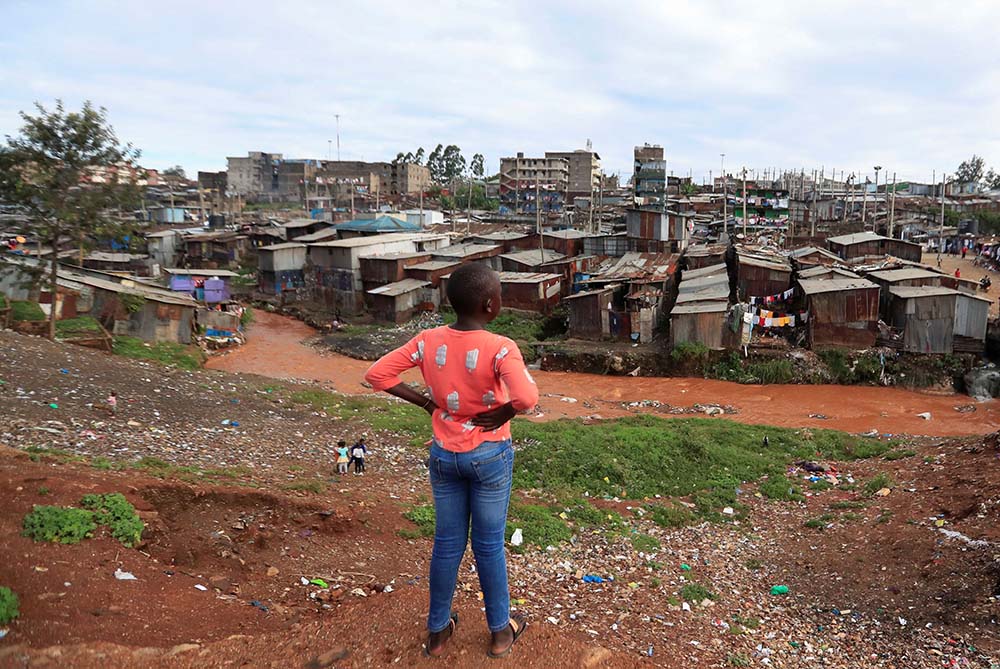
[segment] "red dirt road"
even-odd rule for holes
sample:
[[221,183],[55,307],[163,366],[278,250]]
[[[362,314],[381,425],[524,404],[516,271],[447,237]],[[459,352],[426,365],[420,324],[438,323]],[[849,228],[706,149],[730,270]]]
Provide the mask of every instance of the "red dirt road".
[[[876,429],[881,433],[944,436],[983,434],[1000,430],[1000,400],[977,404],[964,394],[937,395],[893,388],[858,386],[790,385],[746,385],[696,378],[634,378],[558,372],[535,372],[542,396],[539,404],[544,420],[592,415],[615,417],[638,411],[657,413],[655,409],[625,409],[622,403],[650,400],[681,407],[711,403],[734,406],[740,413],[727,417],[744,423],[796,427],[829,428],[858,433]],[[342,392],[361,394],[370,392],[360,384],[369,363],[313,348],[302,343],[316,334],[311,327],[290,318],[258,310],[246,346],[210,360],[208,368],[279,378],[331,382]],[[975,403],[975,413],[959,413],[954,407]],[[933,418],[928,422],[916,414],[929,411]],[[826,415],[828,420],[810,418],[811,413]],[[578,399],[575,403],[561,401],[562,396]],[[420,380],[415,372],[406,380]]]

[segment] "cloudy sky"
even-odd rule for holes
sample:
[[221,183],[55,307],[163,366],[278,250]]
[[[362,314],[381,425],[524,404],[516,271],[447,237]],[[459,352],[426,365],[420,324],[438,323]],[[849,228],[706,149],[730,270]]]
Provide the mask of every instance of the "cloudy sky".
[[777,167],[871,172],[876,163],[903,179],[926,180],[976,152],[1000,170],[1000,46],[997,42],[1000,8],[998,1],[732,2],[658,0],[611,2],[430,2],[383,0],[379,2],[258,2],[77,2],[0,0],[0,134],[13,134],[19,126],[18,111],[61,98],[72,107],[88,99],[107,108],[118,135],[141,148],[145,165],[162,168],[179,163],[189,171],[225,168],[225,157],[261,149],[294,157],[327,157],[339,113],[342,159],[389,160],[398,152],[454,142],[467,154],[484,152],[491,173],[502,155],[582,148],[590,138],[608,172],[631,173],[631,147],[646,142],[664,145],[670,170],[700,179],[718,170],[722,152],[728,169]]

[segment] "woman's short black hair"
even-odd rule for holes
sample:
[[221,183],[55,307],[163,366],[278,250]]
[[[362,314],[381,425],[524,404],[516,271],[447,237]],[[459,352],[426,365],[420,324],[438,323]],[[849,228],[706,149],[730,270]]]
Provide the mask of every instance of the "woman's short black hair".
[[457,314],[474,314],[480,307],[484,299],[490,296],[498,279],[496,272],[487,265],[480,263],[470,263],[461,266],[450,275],[447,284],[447,299]]

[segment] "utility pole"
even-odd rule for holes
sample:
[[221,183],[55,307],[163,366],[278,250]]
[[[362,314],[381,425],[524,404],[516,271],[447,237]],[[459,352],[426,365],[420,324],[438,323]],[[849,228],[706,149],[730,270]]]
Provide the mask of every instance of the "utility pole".
[[336,125],[336,132],[337,154],[337,161],[340,162],[341,160],[340,144],[339,121],[340,115],[335,113]]
[[721,161],[721,175],[723,182],[723,213],[724,233],[728,235],[728,222],[727,199],[727,181],[724,169],[724,161],[725,153],[720,153]]
[[424,227],[425,219],[423,202],[424,190],[422,186],[419,193],[419,201],[420,215],[421,227]]
[[743,170],[743,232],[745,241],[747,236],[748,216],[748,205],[746,181],[747,171],[746,167],[744,165]]
[[714,193],[715,191],[715,186],[713,178],[713,174],[712,170],[709,170],[709,181],[711,185],[711,192]]
[[947,178],[947,174],[943,174],[941,184],[941,199],[940,222],[940,227],[937,252],[937,262],[939,268],[941,265],[941,257],[942,253],[945,219],[945,190]]
[[819,184],[817,180],[817,171],[813,169],[813,176],[812,205],[810,219],[810,237],[815,238],[815,231],[817,212],[817,188]]
[[894,235],[894,208],[896,196],[896,174],[894,171],[893,176],[893,189],[891,197],[891,204],[889,208],[889,236],[891,239]]
[[594,210],[595,200],[594,196],[595,194],[593,188],[591,190],[591,195],[589,201],[589,210],[588,231],[593,233],[594,217]]
[[328,140],[328,160],[332,160],[332,140]]
[[468,206],[467,207],[467,235],[471,233],[471,214],[472,192],[473,182],[471,170],[470,166],[469,181]]
[[862,218],[863,230],[865,230],[867,225],[866,221],[867,203],[867,189],[868,181],[866,177],[863,187],[863,199]]
[[543,239],[542,233],[541,214],[540,185],[539,177],[536,171],[536,203],[536,230],[539,239],[540,261],[544,264],[545,258]]

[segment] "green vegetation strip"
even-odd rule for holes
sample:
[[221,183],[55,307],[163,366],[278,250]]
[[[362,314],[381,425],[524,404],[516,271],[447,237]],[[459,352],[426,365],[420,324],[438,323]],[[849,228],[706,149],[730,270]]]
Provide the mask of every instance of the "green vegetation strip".
[[4,625],[12,621],[20,615],[19,608],[19,601],[17,596],[9,587],[0,586],[0,625]]
[[145,526],[130,503],[119,493],[85,495],[80,503],[83,508],[37,505],[24,518],[22,523],[23,535],[37,541],[74,544],[92,536],[99,526],[107,526],[112,536],[127,547],[133,547],[139,543]]
[[113,346],[113,353],[123,356],[136,359],[151,360],[164,364],[190,370],[195,370],[201,368],[203,355],[194,348],[171,342],[162,342],[150,344],[136,337],[124,336],[115,336]]
[[37,303],[28,301],[13,301],[11,304],[11,319],[14,321],[42,321],[46,320],[46,315]]
[[89,316],[83,316],[75,318],[56,321],[56,336],[60,339],[69,339],[102,334],[102,329],[97,320]]

